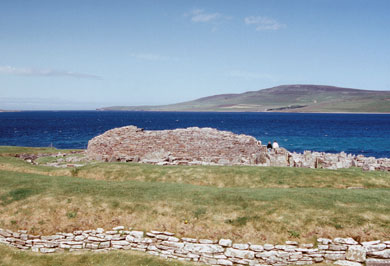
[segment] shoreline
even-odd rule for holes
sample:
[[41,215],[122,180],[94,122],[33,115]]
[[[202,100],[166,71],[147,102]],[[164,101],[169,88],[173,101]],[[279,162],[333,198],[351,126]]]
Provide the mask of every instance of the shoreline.
[[102,110],[98,108],[96,109],[85,109],[77,110],[79,109],[61,110],[43,110],[45,109],[39,110],[0,110],[0,113],[4,113],[27,112],[147,112],[154,113],[152,112],[159,113],[259,113],[266,114],[264,113],[295,114],[352,114],[375,115],[390,115],[390,112],[331,112],[295,112],[273,111],[219,111],[205,110],[201,111],[201,110],[196,111],[184,110]]

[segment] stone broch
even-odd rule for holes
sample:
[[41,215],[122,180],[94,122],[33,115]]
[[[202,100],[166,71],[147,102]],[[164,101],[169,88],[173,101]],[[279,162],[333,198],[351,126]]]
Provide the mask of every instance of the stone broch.
[[164,130],[144,130],[135,126],[127,126],[119,128],[112,129],[90,140],[88,144],[87,155],[90,159],[104,161],[138,162],[162,165],[246,165],[316,168],[335,169],[354,167],[359,167],[365,170],[375,170],[390,171],[390,159],[369,157],[358,155],[347,154],[343,152],[337,154],[306,151],[302,153],[290,152],[283,148],[269,150],[253,137],[246,135],[238,135],[231,132],[208,128],[193,127],[184,129]]
[[134,126],[127,126],[110,130],[90,140],[88,144],[87,155],[94,160],[113,161],[140,162],[159,164],[256,164],[256,154],[260,154],[265,149],[260,142],[253,137],[245,135],[239,135],[226,131],[221,131],[210,128],[203,128],[193,127],[184,129],[164,130],[157,130],[151,131],[138,128]]

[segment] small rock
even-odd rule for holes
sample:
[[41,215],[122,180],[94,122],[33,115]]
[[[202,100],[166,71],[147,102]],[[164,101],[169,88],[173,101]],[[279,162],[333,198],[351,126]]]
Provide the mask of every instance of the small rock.
[[220,239],[218,243],[220,243],[218,244],[224,247],[231,247],[232,245],[232,240],[228,239]]
[[364,247],[357,245],[355,246],[351,246],[349,247],[347,252],[346,253],[346,259],[352,261],[360,262],[364,262],[366,259],[366,250]]
[[362,266],[362,264],[357,262],[355,262],[344,260],[339,260],[333,263],[337,265],[348,266]]
[[249,245],[247,244],[233,244],[233,248],[243,250],[247,250],[249,247]]

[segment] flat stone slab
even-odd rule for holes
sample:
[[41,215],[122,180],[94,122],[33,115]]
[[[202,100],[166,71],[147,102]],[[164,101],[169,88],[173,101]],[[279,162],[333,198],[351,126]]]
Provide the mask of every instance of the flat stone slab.
[[366,262],[366,266],[390,266],[390,259],[367,259]]

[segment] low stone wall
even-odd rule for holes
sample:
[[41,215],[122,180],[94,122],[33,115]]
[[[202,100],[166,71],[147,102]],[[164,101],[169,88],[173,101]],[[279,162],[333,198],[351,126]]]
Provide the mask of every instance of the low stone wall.
[[125,230],[124,226],[118,226],[109,231],[99,228],[95,230],[77,231],[70,233],[59,233],[49,236],[40,236],[28,234],[24,229],[14,232],[0,228],[0,243],[20,249],[44,253],[51,253],[63,251],[88,251],[101,252],[113,250],[135,250],[170,259],[199,262],[212,265],[268,265],[281,266],[290,264],[301,265],[318,263],[322,262],[348,266],[362,266],[364,262],[368,266],[390,265],[390,241],[374,241],[358,243],[353,238],[337,238],[333,239],[319,238],[315,246],[311,244],[300,244],[294,241],[287,241],[282,245],[265,244],[259,245],[248,243],[234,243],[229,239],[221,239],[217,241],[205,239],[183,238],[174,237],[174,233],[154,231],[149,232]]
[[347,154],[343,152],[335,154],[330,153],[318,152],[306,151],[303,153],[290,153],[289,166],[294,167],[316,168],[335,169],[355,167],[359,167],[366,171],[372,171],[376,170],[385,171],[390,171],[390,158],[384,158],[366,157],[362,155],[357,155]]

